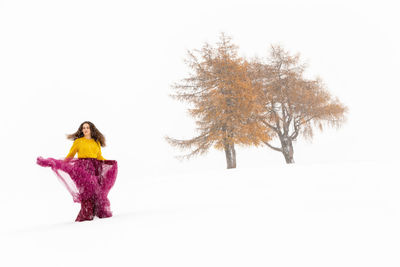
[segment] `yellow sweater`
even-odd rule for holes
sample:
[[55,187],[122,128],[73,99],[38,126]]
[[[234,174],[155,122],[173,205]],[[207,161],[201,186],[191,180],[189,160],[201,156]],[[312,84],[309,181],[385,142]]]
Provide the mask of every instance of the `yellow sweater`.
[[101,148],[100,143],[98,140],[97,142],[93,139],[87,139],[86,137],[76,138],[66,158],[73,158],[77,151],[78,153],[78,158],[96,158],[99,160],[107,160],[102,156],[101,152]]

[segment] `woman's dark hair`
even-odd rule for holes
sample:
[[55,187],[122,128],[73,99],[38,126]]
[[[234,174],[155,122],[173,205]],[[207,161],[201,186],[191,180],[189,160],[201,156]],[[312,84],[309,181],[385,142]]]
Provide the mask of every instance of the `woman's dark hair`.
[[89,124],[91,136],[96,142],[99,141],[101,146],[104,147],[106,146],[105,139],[104,135],[100,132],[92,122],[88,121],[84,121],[79,127],[79,128],[75,133],[71,134],[67,134],[67,139],[73,140],[74,141],[78,138],[80,138],[84,136],[82,129],[83,129],[83,126],[85,123]]

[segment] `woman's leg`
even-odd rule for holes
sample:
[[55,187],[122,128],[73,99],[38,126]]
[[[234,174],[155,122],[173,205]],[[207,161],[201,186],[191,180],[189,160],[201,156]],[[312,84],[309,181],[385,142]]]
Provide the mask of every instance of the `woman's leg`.
[[107,197],[100,194],[96,196],[95,203],[95,215],[100,218],[105,218],[113,216],[110,208],[110,202]]
[[95,206],[94,200],[93,198],[89,198],[89,199],[81,201],[81,209],[75,221],[80,221],[93,220],[94,216],[94,204]]
[[101,218],[105,218],[112,217],[112,214],[110,206],[110,202],[107,196],[109,192],[115,181],[117,172],[117,167],[116,163],[101,161],[97,160],[96,162],[98,165],[96,166],[97,188],[95,196],[95,216]]
[[97,188],[96,182],[96,178],[97,177],[93,176],[86,175],[86,177],[81,177],[81,178],[77,184],[80,189],[81,207],[80,213],[79,213],[77,219],[76,217],[76,221],[93,220],[93,219],[95,215],[95,203]]

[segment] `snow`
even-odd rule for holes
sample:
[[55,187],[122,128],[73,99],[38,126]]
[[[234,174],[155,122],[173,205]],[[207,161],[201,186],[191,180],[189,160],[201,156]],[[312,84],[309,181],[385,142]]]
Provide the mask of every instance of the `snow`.
[[[395,163],[381,163],[361,162],[351,163],[276,165],[260,168],[249,168],[155,176],[137,176],[133,173],[130,177],[120,176],[110,194],[114,217],[79,223],[73,221],[79,209],[79,204],[63,205],[61,199],[51,200],[51,214],[40,222],[33,224],[22,214],[11,214],[1,221],[14,220],[15,215],[26,222],[24,226],[15,227],[2,234],[0,243],[3,255],[0,259],[0,266],[69,266],[73,265],[114,266],[399,266],[400,231],[398,226],[400,222],[400,186]],[[43,192],[49,192],[62,187],[61,183],[43,183]],[[35,208],[35,199],[24,205],[26,209]]]

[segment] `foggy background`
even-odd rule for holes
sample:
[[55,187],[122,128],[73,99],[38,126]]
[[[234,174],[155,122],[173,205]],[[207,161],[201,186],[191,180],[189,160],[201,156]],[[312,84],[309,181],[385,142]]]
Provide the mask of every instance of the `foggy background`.
[[[190,138],[196,135],[194,121],[186,112],[187,105],[169,97],[172,84],[188,76],[188,68],[183,61],[187,56],[186,51],[201,48],[205,41],[215,45],[220,32],[225,32],[239,48],[240,55],[266,57],[271,44],[280,44],[292,54],[300,52],[302,61],[308,63],[307,76],[312,77],[321,76],[331,94],[338,97],[349,109],[348,121],[341,129],[326,129],[322,134],[317,131],[312,143],[299,138],[294,145],[294,160],[298,163],[371,161],[396,160],[399,147],[397,105],[399,59],[400,59],[395,1],[143,1],[0,1],[0,131],[3,168],[11,168],[4,180],[17,179],[21,182],[31,177],[11,177],[16,174],[11,169],[17,167],[36,171],[36,156],[62,158],[66,156],[72,144],[64,135],[75,132],[84,120],[92,121],[106,137],[107,146],[102,149],[103,157],[119,161],[120,173],[128,173],[133,167],[136,173],[162,173],[226,168],[224,152],[212,149],[208,155],[181,162],[173,157],[190,152],[177,150],[163,140],[166,135],[176,138]],[[253,148],[237,147],[237,168],[254,168],[276,164],[285,164],[283,155],[266,147]]]

